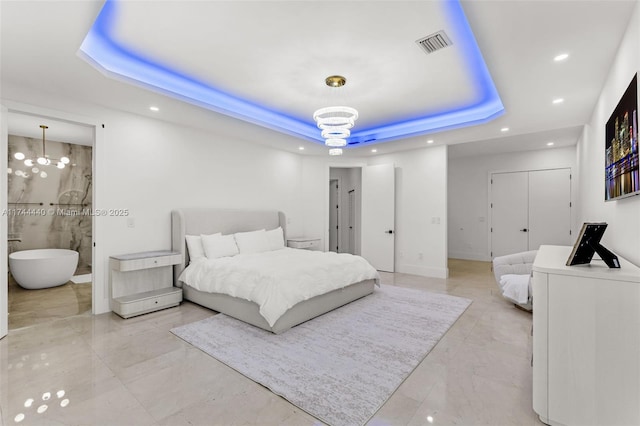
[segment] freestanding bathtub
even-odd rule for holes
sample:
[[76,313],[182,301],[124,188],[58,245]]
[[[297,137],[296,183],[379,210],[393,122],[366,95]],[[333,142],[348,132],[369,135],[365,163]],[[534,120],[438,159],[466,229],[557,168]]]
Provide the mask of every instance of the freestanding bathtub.
[[60,249],[37,249],[14,252],[9,255],[9,268],[11,273],[16,281],[22,288],[29,289],[40,289],[53,287],[62,285],[69,281],[75,272],[78,262],[78,252],[72,250]]

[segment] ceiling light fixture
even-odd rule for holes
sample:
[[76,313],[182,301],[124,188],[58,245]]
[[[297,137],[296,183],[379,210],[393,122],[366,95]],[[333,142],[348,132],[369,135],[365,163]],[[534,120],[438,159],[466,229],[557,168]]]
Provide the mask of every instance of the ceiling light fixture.
[[377,149],[372,149],[371,151],[372,153],[376,153],[377,151]]
[[[308,112],[308,119],[298,119],[296,113],[278,111],[204,82],[193,75],[175,70],[183,68],[179,63],[167,64],[164,60],[154,57],[153,52],[141,52],[138,45],[122,36],[122,28],[126,28],[129,2],[115,0],[105,0],[100,12],[80,46],[79,56],[108,77],[139,85],[145,89],[172,96],[200,107],[317,143],[325,144]],[[487,123],[504,113],[504,107],[465,15],[460,0],[440,2],[449,23],[447,33],[461,55],[460,59],[465,63],[463,78],[471,84],[474,96],[438,110],[418,112],[413,118],[403,117],[351,132],[349,142],[362,146],[474,125]],[[337,46],[338,50],[348,43]]]
[[[59,169],[64,169],[70,161],[69,157],[64,156],[59,159],[50,158],[46,153],[45,132],[48,127],[49,126],[43,125],[38,126],[42,129],[42,156],[37,157],[35,160],[31,158],[27,158],[25,154],[21,152],[17,152],[14,154],[14,158],[20,161],[24,160],[24,165],[32,168],[31,171],[34,174],[39,174],[41,178],[45,178],[49,175],[43,170],[41,171],[36,165],[36,163],[41,166],[47,166],[54,165]],[[25,178],[32,176],[21,170],[16,170],[15,175]]]
[[554,57],[554,61],[556,62],[560,62],[566,60],[569,56],[570,55],[566,53],[562,53]]
[[[313,118],[321,132],[321,136],[325,139],[325,145],[334,148],[343,147],[347,145],[347,139],[351,133],[350,129],[354,127],[355,122],[358,118],[358,111],[352,107],[344,106],[332,106],[318,109],[313,113]],[[346,78],[338,75],[334,75],[325,78],[325,84],[332,88],[343,87],[346,83]],[[342,155],[342,149],[330,149],[329,155]]]
[[553,146],[554,144],[554,142],[549,142],[548,141],[547,146]]
[[508,132],[509,130],[509,128],[507,127],[503,127],[502,129],[501,127],[501,132]]
[[302,151],[306,148],[303,147],[301,145],[298,149]]
[[427,144],[433,144],[434,142],[434,140],[430,139],[431,140],[427,140]]
[[557,98],[552,101],[553,104],[559,104],[564,102],[564,99],[562,98]]
[[155,106],[150,106],[149,109],[154,112],[158,112],[159,111],[159,107]]

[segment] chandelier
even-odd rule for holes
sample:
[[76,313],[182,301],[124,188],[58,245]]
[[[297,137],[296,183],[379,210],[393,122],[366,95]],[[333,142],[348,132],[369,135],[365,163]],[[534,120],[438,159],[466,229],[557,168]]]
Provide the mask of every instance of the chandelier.
[[[313,117],[317,124],[317,126],[321,131],[321,135],[325,140],[325,145],[331,148],[328,153],[331,155],[342,155],[342,147],[347,146],[347,139],[350,135],[350,129],[353,128],[358,117],[358,113],[356,109],[346,106],[332,106],[319,109],[314,112]],[[325,78],[326,85],[333,88],[341,87],[346,84],[346,78],[336,75]]]
[[[31,168],[31,172],[35,175],[38,175],[42,178],[46,178],[48,175],[45,170],[40,170],[38,166],[50,166],[54,165],[59,169],[64,169],[70,161],[69,157],[64,156],[59,159],[55,159],[46,154],[45,131],[49,126],[43,125],[38,126],[42,129],[42,155],[36,158],[35,160],[31,158],[26,158],[25,154],[21,152],[17,152],[14,154],[14,158],[20,161],[24,160],[24,165]],[[25,178],[30,177],[30,175],[21,170],[15,170],[15,175]]]

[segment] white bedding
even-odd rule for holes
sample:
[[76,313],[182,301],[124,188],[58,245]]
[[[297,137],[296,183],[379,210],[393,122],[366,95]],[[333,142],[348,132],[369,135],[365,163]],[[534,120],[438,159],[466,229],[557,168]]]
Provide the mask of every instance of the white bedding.
[[200,291],[225,294],[251,301],[259,305],[260,313],[271,327],[289,308],[302,301],[368,279],[375,279],[377,285],[379,280],[378,272],[363,258],[349,254],[284,248],[279,250],[214,259],[199,259],[191,263],[180,276],[179,280]]

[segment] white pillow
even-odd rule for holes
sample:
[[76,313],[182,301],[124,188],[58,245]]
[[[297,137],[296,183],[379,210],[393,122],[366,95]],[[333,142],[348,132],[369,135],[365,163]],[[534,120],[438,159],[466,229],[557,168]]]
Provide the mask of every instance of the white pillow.
[[193,261],[205,257],[204,249],[202,243],[201,236],[191,235],[185,235],[190,261]]
[[216,234],[212,235],[202,235],[202,243],[207,259],[215,259],[223,257],[233,256],[239,253],[235,240],[233,235],[227,235]]
[[278,228],[271,230],[266,231],[266,234],[269,245],[270,250],[277,250],[285,248],[283,231],[282,227],[278,227]]
[[260,229],[262,230],[247,232],[243,232],[234,234],[236,243],[241,254],[266,252],[270,250],[270,246],[264,229]]

